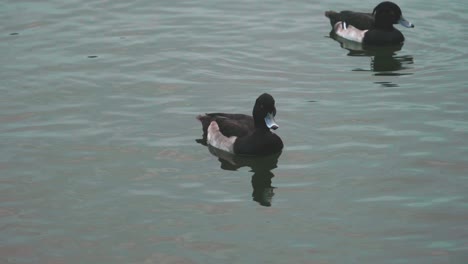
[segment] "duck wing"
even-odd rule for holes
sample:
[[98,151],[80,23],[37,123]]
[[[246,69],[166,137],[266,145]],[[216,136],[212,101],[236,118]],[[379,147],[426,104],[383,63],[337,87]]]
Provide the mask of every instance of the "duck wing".
[[198,116],[197,119],[201,121],[203,129],[203,139],[206,140],[207,130],[209,126],[212,121],[216,121],[219,127],[220,132],[225,136],[228,137],[234,136],[238,137],[242,137],[247,135],[251,133],[255,129],[253,117],[242,114],[213,113],[206,113],[208,114]]
[[331,24],[333,28],[337,22],[342,21],[346,22],[349,25],[351,25],[358,29],[363,30],[369,29],[373,28],[374,22],[374,17],[369,13],[346,11],[337,12],[333,11],[326,11],[325,16],[329,18]]

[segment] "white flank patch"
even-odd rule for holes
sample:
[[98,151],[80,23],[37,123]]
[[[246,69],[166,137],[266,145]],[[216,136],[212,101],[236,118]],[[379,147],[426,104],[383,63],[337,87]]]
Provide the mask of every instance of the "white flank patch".
[[348,40],[357,42],[362,43],[365,33],[369,30],[360,30],[351,25],[348,25],[344,22],[340,21],[335,24],[334,29],[336,35]]
[[207,143],[212,146],[218,149],[220,149],[227,152],[234,153],[233,148],[234,142],[238,138],[234,136],[230,137],[225,136],[220,132],[218,124],[214,121],[213,120],[207,130]]

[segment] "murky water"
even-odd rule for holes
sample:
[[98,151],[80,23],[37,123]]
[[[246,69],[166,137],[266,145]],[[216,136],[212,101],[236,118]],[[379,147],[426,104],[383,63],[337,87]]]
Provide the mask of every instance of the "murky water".
[[[360,1],[241,1],[74,1],[4,1],[0,10],[0,147],[0,263],[408,263],[466,263],[468,256],[468,60],[466,24],[467,4],[463,1],[398,1],[406,18],[417,26],[413,29],[400,28],[407,40],[401,51],[369,52],[350,51],[328,36],[331,27],[322,12],[331,9],[371,10],[374,4]],[[277,101],[279,133],[286,145],[280,156],[251,159],[223,155],[196,142],[201,135],[201,127],[195,118],[196,114],[214,111],[250,113],[256,97],[263,92],[270,92]]]

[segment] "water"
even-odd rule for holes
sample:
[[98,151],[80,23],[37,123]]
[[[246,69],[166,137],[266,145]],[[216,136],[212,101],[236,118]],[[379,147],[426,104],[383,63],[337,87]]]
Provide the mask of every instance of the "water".
[[[464,1],[399,1],[405,17],[417,26],[413,29],[400,28],[407,40],[401,51],[365,53],[346,50],[327,35],[331,27],[322,12],[331,9],[372,9],[374,3],[337,0],[319,4],[312,1],[98,1],[4,1],[0,13],[0,90],[0,263],[404,263],[466,263],[468,256],[468,106],[466,11],[468,7]],[[250,113],[256,96],[264,92],[270,92],[277,101],[279,133],[286,147],[279,157],[250,160],[222,156],[195,141],[201,136],[201,127],[195,118],[197,114],[214,111]]]

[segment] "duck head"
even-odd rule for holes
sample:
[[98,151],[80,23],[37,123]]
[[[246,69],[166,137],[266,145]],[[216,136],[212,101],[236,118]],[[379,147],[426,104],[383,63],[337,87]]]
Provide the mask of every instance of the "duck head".
[[273,97],[269,93],[264,93],[257,98],[253,111],[252,115],[254,120],[255,126],[258,128],[263,128],[276,130],[279,126],[276,123],[274,118],[276,114],[275,101]]
[[393,24],[400,24],[405,27],[409,28],[413,28],[415,24],[413,24],[407,20],[402,16],[402,12],[398,5],[392,2],[388,1],[384,1],[377,5],[373,10],[373,14],[375,21],[376,26],[382,28],[391,28]]

